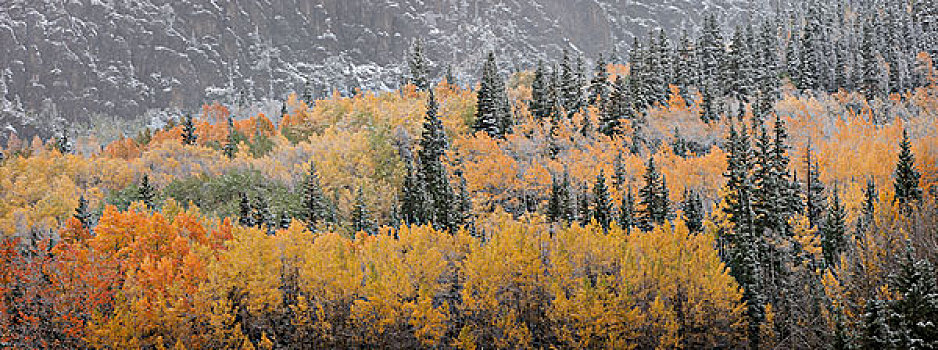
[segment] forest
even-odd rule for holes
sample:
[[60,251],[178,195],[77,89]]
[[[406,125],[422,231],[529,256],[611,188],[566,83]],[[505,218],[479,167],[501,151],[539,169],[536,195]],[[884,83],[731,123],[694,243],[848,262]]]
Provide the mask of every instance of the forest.
[[409,53],[407,83],[394,91],[354,91],[316,99],[303,87],[284,99],[279,115],[245,114],[245,105],[210,102],[161,128],[136,130],[117,140],[70,136],[67,126],[53,139],[20,140],[14,133],[0,155],[0,348],[218,349],[377,348],[630,348],[938,349],[938,121],[938,7],[928,0],[816,7],[723,31],[710,13],[697,33],[656,31],[634,41],[631,51],[586,59],[573,51],[520,73],[501,70],[496,52],[487,53],[476,80],[459,81],[416,40]]

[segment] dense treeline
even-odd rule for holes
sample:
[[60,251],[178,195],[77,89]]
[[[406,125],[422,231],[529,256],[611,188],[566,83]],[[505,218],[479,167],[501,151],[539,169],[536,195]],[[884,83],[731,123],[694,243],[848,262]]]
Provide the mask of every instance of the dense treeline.
[[486,54],[477,86],[463,89],[449,73],[435,84],[419,41],[409,57],[410,84],[399,90],[311,101],[306,92],[288,97],[279,116],[246,115],[240,106],[207,105],[176,123],[101,145],[94,138],[70,140],[67,131],[49,142],[10,140],[0,161],[0,226],[5,238],[0,254],[0,346],[19,348],[351,348],[370,347],[409,348],[598,348],[938,348],[938,289],[934,264],[938,262],[938,79],[932,65],[938,34],[934,3],[914,2],[811,6],[724,34],[710,14],[695,38],[655,31],[645,43],[636,40],[625,63],[613,54],[597,58],[589,71],[580,57],[566,52],[557,64],[541,63],[531,71],[503,77],[495,54]]

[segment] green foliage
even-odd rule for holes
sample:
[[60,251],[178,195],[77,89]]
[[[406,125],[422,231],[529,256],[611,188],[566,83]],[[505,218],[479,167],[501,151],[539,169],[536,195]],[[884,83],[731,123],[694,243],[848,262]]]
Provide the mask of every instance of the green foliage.
[[241,193],[245,193],[250,198],[256,198],[261,197],[269,199],[269,208],[272,213],[304,213],[300,200],[301,194],[293,191],[286,185],[264,177],[259,171],[251,170],[234,171],[217,176],[202,175],[174,180],[162,190],[166,198],[173,198],[178,202],[185,205],[192,203],[201,209],[204,213],[218,217],[240,217],[239,202]]

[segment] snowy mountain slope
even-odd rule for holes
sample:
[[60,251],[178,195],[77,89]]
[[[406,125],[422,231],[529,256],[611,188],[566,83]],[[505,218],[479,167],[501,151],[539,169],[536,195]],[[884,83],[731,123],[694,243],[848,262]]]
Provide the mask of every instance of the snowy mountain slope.
[[655,27],[692,29],[704,10],[715,10],[726,23],[769,11],[769,0],[311,0],[5,0],[0,3],[0,126],[24,133],[49,130],[49,123],[58,116],[67,120],[87,120],[90,115],[100,114],[133,119],[154,108],[194,110],[205,100],[235,101],[242,93],[246,99],[281,99],[291,91],[302,91],[307,76],[318,94],[334,87],[344,91],[356,87],[382,89],[396,87],[405,70],[401,63],[414,37],[426,39],[428,57],[436,63],[432,73],[439,74],[450,63],[464,83],[473,81],[485,50],[495,50],[504,67],[511,70],[528,68],[539,59],[556,59],[563,48],[584,53],[587,59],[613,47],[624,53],[635,35],[643,35]]

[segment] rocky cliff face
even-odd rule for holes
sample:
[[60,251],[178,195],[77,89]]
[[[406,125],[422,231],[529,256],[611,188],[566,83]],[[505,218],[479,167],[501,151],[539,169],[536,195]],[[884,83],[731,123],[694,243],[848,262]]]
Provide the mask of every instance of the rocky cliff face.
[[436,75],[449,63],[464,83],[472,82],[485,51],[495,50],[506,70],[526,69],[539,59],[555,59],[564,48],[592,57],[601,52],[626,52],[634,34],[642,36],[654,27],[693,29],[704,10],[716,10],[726,22],[767,11],[769,0],[317,0],[7,0],[0,7],[0,127],[26,134],[47,129],[56,116],[69,120],[87,120],[92,115],[108,115],[131,120],[154,108],[194,110],[205,100],[237,101],[242,95],[245,100],[280,99],[291,91],[302,91],[308,77],[315,92],[358,87],[374,89],[394,88],[406,70],[402,62],[413,39],[423,38]]

